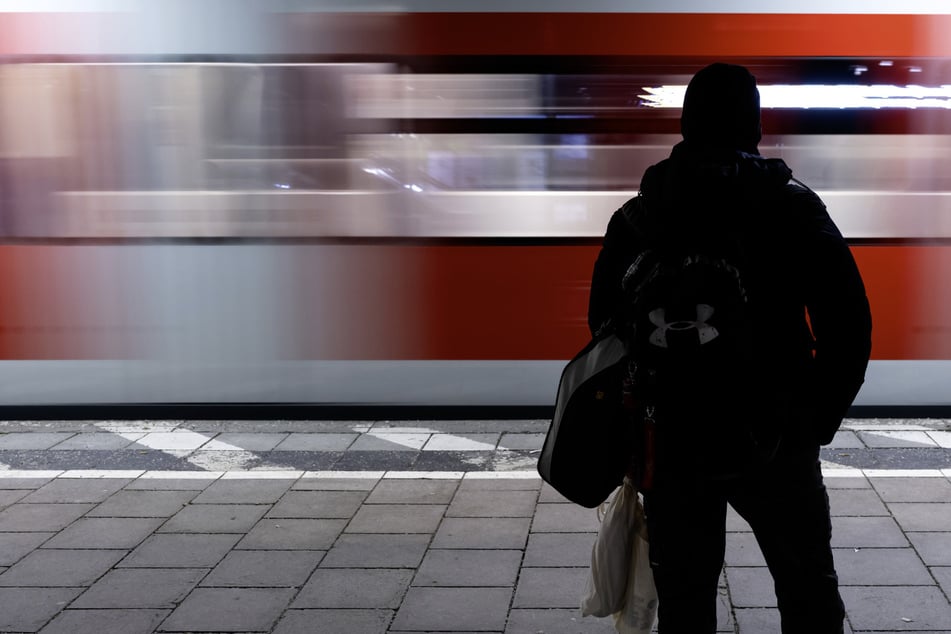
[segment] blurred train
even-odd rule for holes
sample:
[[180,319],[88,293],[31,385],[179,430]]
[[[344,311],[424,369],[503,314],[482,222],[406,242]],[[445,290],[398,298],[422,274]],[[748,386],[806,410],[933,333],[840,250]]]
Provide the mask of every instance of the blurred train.
[[35,0],[29,4],[0,0],[0,414],[88,412],[88,406],[238,406],[263,405],[499,407],[505,413],[550,408],[560,370],[587,338],[585,316],[591,270],[609,215],[637,191],[641,174],[679,140],[679,98],[692,73],[713,60],[735,61],[751,67],[763,92],[764,155],[785,158],[798,178],[820,193],[851,246],[865,278],[875,316],[873,359],[856,413],[951,408],[951,9],[941,0],[874,1],[818,0],[777,1],[725,0],[714,12],[698,0],[589,0],[581,10],[566,0],[346,0]]

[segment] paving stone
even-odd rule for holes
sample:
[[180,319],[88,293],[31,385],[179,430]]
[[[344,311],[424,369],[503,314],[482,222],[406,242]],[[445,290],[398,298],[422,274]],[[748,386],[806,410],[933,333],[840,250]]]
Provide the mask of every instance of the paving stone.
[[[34,490],[39,488],[52,480],[52,477],[8,477],[0,471],[0,490],[14,489],[27,490]],[[0,463],[4,462],[0,451]]]
[[78,433],[52,447],[53,450],[120,450],[129,446],[136,440],[142,437],[144,433],[124,434],[117,434],[101,432]]
[[849,549],[834,549],[835,564],[841,585],[900,585],[904,586],[921,585],[933,585],[933,580],[913,548],[892,549],[888,548],[871,548]]
[[0,510],[11,505],[33,492],[29,490],[3,489],[5,490],[0,490]]
[[68,549],[116,549],[129,550],[134,548],[159,527],[163,522],[163,518],[80,518],[43,545],[44,548]]
[[22,500],[23,503],[98,503],[105,500],[128,484],[132,480],[117,478],[89,479],[80,478],[66,479],[61,478],[53,481],[38,489]]
[[360,435],[355,433],[292,433],[275,447],[275,451],[346,451]]
[[445,518],[437,530],[432,543],[432,548],[489,549],[519,549],[524,548],[529,534],[530,520],[526,518]]
[[342,534],[321,563],[322,568],[336,567],[345,568],[414,568],[419,566],[430,540],[430,535],[382,535],[360,534]]
[[832,516],[889,516],[889,511],[874,490],[867,489],[834,489],[828,491],[830,502],[830,508]]
[[768,569],[761,567],[726,567],[725,572],[728,583],[733,606],[739,608],[762,607],[776,607],[776,600],[773,581]]
[[538,502],[540,504],[568,504],[571,502],[558,492],[550,485],[544,482],[541,486]]
[[931,566],[951,566],[951,532],[913,532],[906,535],[925,564]]
[[841,430],[836,432],[832,441],[826,446],[831,449],[844,449],[863,448],[865,446],[854,431],[848,430]]
[[[542,487],[542,480],[537,477],[490,477],[474,477],[482,475],[476,472],[468,474],[459,485],[459,491],[499,491],[522,490],[539,491]],[[564,498],[559,496],[561,502],[565,502]],[[545,485],[548,489],[553,491],[550,486]]]
[[272,634],[310,634],[317,632],[324,634],[385,634],[393,615],[393,610],[351,609],[306,609],[304,610],[289,610],[278,624]]
[[878,517],[833,517],[832,547],[880,547],[884,548],[908,546],[908,542],[898,526],[892,518]]
[[264,515],[270,509],[269,505],[249,505],[227,504],[220,505],[208,504],[186,506],[163,525],[158,532],[181,533],[245,533],[253,527]]
[[202,451],[235,450],[241,450],[255,452],[270,451],[287,438],[288,434],[256,432],[256,433],[220,433],[212,440],[202,446]]
[[0,449],[7,450],[46,450],[63,441],[72,436],[73,432],[15,432],[0,434]]
[[136,443],[136,447],[145,447],[161,451],[172,450],[196,450],[210,440],[209,436],[185,430],[177,430],[168,432],[151,432],[138,439]]
[[727,533],[726,538],[725,564],[728,566],[734,566],[753,567],[766,565],[762,552],[755,537],[752,533]]
[[184,491],[189,490],[198,492],[203,490],[216,481],[216,478],[173,478],[141,477],[125,486],[125,490],[141,490],[156,491],[179,490]]
[[869,483],[868,479],[863,476],[851,477],[830,477],[825,473],[824,483],[827,489],[864,489],[871,488],[871,484]]
[[172,613],[161,625],[161,631],[209,632],[225,632],[270,631],[296,592],[292,589],[260,588],[198,588],[193,591]]
[[535,510],[537,495],[534,491],[465,491],[457,492],[446,513],[447,517],[532,517]]
[[477,472],[501,470],[506,467],[501,466],[497,467],[495,461],[498,452],[492,451],[423,451],[416,455],[411,467],[412,470],[419,471],[448,472]]
[[500,434],[486,433],[470,433],[448,434],[438,433],[432,435],[422,448],[425,451],[494,451],[500,438]]
[[201,586],[228,587],[301,587],[317,566],[324,553],[318,551],[303,551],[246,550],[230,552],[201,583]]
[[459,485],[458,480],[420,480],[386,479],[380,481],[370,494],[366,500],[366,504],[449,504]]
[[19,503],[0,511],[0,532],[58,531],[67,526],[93,508],[93,504],[27,504]]
[[381,504],[360,507],[346,529],[346,533],[435,533],[445,511],[446,507],[439,505],[402,505]]
[[741,516],[729,504],[727,507],[726,521],[725,525],[727,533],[736,533],[753,532],[747,521]]
[[951,530],[951,503],[889,503],[888,507],[903,531],[944,531]]
[[441,631],[478,630],[500,631],[504,629],[512,592],[511,588],[432,588],[412,587],[408,592],[391,625],[392,631]]
[[42,630],[42,634],[100,634],[112,632],[127,634],[151,634],[166,617],[171,610],[141,609],[97,609],[93,610],[69,609],[61,613],[48,625]]
[[430,550],[425,556],[413,581],[414,586],[462,587],[469,586],[483,587],[502,586],[514,586],[517,579],[522,558],[522,550]]
[[20,533],[0,533],[0,566],[8,566],[12,565],[45,542],[56,533],[50,532],[24,532]]
[[115,494],[87,514],[92,517],[170,517],[182,509],[196,495],[196,491],[134,491],[124,490]]
[[257,523],[238,544],[235,548],[253,550],[324,550],[329,549],[347,524],[346,520],[338,519],[264,519]]
[[[307,471],[323,471],[331,469],[346,456],[348,452],[320,451],[279,451],[275,450],[266,454],[259,454],[260,461],[256,468],[263,469],[289,469]],[[355,466],[348,469],[340,468],[346,470],[358,470]]]
[[602,618],[588,617],[581,617],[579,610],[575,609],[514,609],[510,611],[505,634],[536,634],[542,632],[546,634],[615,634],[616,630],[611,617]]
[[845,586],[840,591],[848,610],[848,616],[854,631],[914,631],[918,630],[941,631],[951,631],[951,608],[947,599],[937,587],[857,587]]
[[583,567],[591,564],[592,548],[597,538],[596,533],[531,533],[529,537],[524,558],[524,565],[528,567]]
[[331,569],[319,568],[314,573],[301,590],[291,608],[398,608],[403,597],[414,575],[414,571],[405,569]]
[[292,490],[316,490],[339,491],[372,491],[382,477],[385,472],[379,471],[375,477],[310,477],[306,474],[293,485]]
[[71,604],[70,608],[118,609],[173,608],[192,590],[207,573],[207,569],[174,569],[156,568],[142,569],[127,568],[111,570],[87,590]]
[[531,528],[532,532],[598,532],[600,525],[595,509],[589,509],[573,504],[539,504],[536,508]]
[[226,555],[240,538],[240,535],[226,534],[204,535],[180,534],[161,534],[151,536],[131,553],[121,563],[119,567],[173,568],[198,568],[213,567]]
[[205,488],[198,496],[191,500],[191,504],[274,504],[287,492],[296,481],[292,479],[226,479],[215,481]]
[[27,555],[0,576],[0,586],[11,587],[66,587],[87,586],[91,584],[125,556],[126,551],[102,550],[48,550],[38,549]]
[[499,442],[499,448],[518,450],[540,450],[543,445],[545,437],[545,433],[504,433]]
[[381,451],[414,452],[420,450],[429,439],[431,434],[427,433],[396,433],[389,430],[360,435],[349,448],[348,454],[355,451]]
[[936,446],[936,442],[923,431],[859,431],[857,434],[861,441],[869,448],[891,448],[914,447],[927,447]]
[[735,611],[735,616],[738,628],[738,634],[762,634],[768,632],[780,632],[780,617],[778,609],[772,608],[737,608]]
[[364,492],[334,491],[289,491],[267,514],[267,518],[301,518],[324,519],[349,519],[356,513],[366,496]]
[[589,568],[533,568],[523,567],[520,574],[513,604],[515,608],[573,608],[578,609],[589,573]]
[[944,478],[872,478],[871,483],[885,502],[936,502],[947,503],[951,502],[951,482]]
[[934,567],[929,569],[944,592],[946,596],[951,597],[951,566],[946,566],[942,567]]
[[82,589],[74,588],[0,588],[0,632],[36,632],[80,593]]
[[[374,471],[379,470],[392,471],[412,470],[419,457],[419,452],[412,450],[387,451],[383,450],[360,451],[351,449],[337,454],[338,458],[332,463],[332,468],[341,471]],[[295,452],[289,455],[299,455]],[[311,470],[318,470],[318,468],[311,468]],[[323,469],[331,468],[328,466]]]

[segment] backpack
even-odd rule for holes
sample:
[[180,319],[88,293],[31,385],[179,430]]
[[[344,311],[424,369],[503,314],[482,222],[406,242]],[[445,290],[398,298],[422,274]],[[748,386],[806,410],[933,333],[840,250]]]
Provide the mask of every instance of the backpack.
[[643,430],[642,486],[650,489],[654,466],[669,465],[678,470],[691,469],[712,477],[731,477],[768,458],[776,448],[757,436],[758,422],[768,414],[760,402],[762,377],[757,368],[750,295],[746,285],[744,252],[741,237],[726,230],[678,234],[669,238],[655,236],[630,265],[622,281],[623,301],[619,335],[625,343],[629,361],[623,392],[626,406]]

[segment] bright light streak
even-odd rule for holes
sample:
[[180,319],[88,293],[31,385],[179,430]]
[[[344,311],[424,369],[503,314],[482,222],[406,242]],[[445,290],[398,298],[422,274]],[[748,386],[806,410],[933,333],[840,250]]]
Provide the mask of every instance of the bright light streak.
[[[951,85],[934,86],[854,85],[763,85],[759,87],[762,108],[824,108],[857,109],[902,108],[907,109],[934,108],[951,109]],[[656,87],[644,87],[645,94],[638,95],[646,106],[661,108],[678,108],[682,106],[686,85],[665,85]]]

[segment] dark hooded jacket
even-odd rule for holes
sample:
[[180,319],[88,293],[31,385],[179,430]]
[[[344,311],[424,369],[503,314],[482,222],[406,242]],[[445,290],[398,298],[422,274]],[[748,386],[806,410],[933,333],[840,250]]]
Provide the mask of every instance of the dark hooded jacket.
[[782,160],[764,158],[758,154],[683,142],[674,147],[669,158],[649,168],[642,179],[640,193],[612,215],[593,273],[588,318],[592,334],[614,317],[622,298],[621,279],[638,253],[660,241],[704,239],[723,233],[739,236],[745,255],[745,271],[761,371],[771,387],[764,418],[775,423],[786,444],[805,445],[830,442],[864,380],[870,352],[871,318],[864,285],[848,246],[816,193],[791,180],[791,172]]

